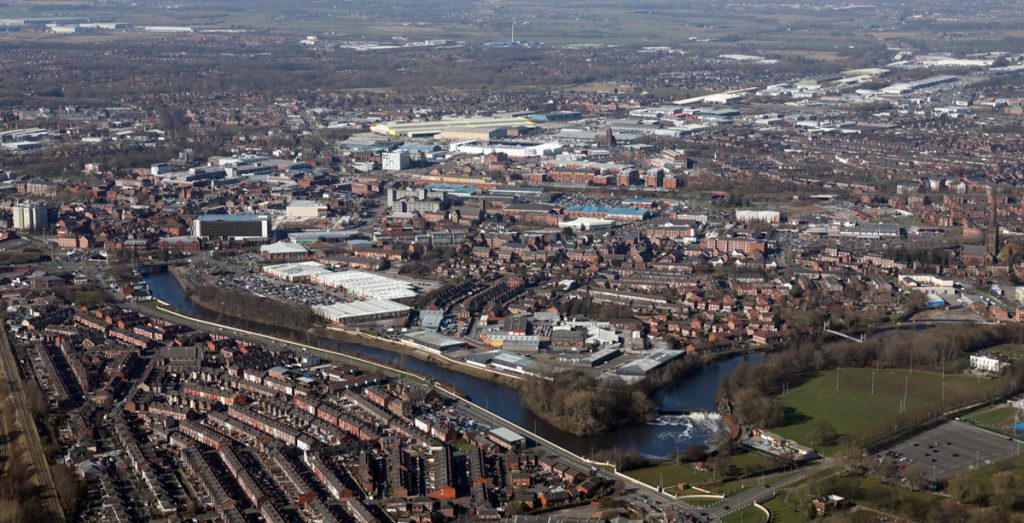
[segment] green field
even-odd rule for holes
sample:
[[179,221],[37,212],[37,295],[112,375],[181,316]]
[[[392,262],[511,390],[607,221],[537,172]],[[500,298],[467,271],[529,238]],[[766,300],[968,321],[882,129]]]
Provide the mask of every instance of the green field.
[[1001,404],[984,408],[973,412],[963,418],[976,422],[976,423],[999,429],[1012,429],[1012,425],[1014,421],[1015,408],[1007,404]]
[[699,484],[713,480],[713,475],[709,473],[698,471],[688,464],[678,465],[674,463],[666,464],[625,471],[624,474],[649,485],[657,487],[660,483],[667,487],[684,482],[690,484]]
[[[774,464],[773,457],[757,452],[746,452],[731,456],[729,460],[730,470],[724,475],[711,472],[702,472],[695,469],[692,464],[685,463],[681,464],[669,463],[627,471],[623,473],[649,485],[657,487],[661,483],[666,487],[674,486],[682,482],[689,484],[700,484],[717,480],[726,480],[739,474],[739,472],[771,468]],[[737,482],[726,482],[722,486],[730,485]],[[708,490],[718,491],[718,487],[713,487]]]
[[767,521],[762,511],[753,505],[750,505],[728,515],[720,519],[724,523],[763,523]]
[[784,503],[784,495],[777,495],[763,505],[771,512],[771,521],[774,523],[803,523],[808,521],[806,513],[798,511]]
[[1003,344],[984,350],[985,353],[999,353],[1016,357],[1024,356],[1024,344]]
[[[996,382],[963,375],[946,375],[944,381],[940,374],[927,372],[902,370],[880,370],[876,372],[870,369],[847,368],[838,370],[838,389],[836,371],[823,372],[778,398],[786,413],[786,425],[772,430],[781,435],[806,445],[814,446],[810,433],[818,420],[825,420],[832,424],[841,435],[855,437],[877,430],[900,425],[915,414],[945,405],[950,406],[974,397],[983,398],[998,387]],[[906,413],[901,416],[898,409],[906,391],[907,396]],[[827,453],[836,446],[829,446],[818,449]],[[872,376],[874,372],[874,392],[872,395]]]

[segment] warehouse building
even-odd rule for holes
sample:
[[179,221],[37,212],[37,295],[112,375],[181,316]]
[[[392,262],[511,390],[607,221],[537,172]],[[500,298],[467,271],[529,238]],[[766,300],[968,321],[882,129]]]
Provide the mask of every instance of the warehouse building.
[[378,134],[396,137],[400,136],[415,137],[430,137],[438,135],[446,130],[456,128],[488,128],[503,127],[532,128],[536,126],[528,118],[505,114],[507,115],[479,116],[452,118],[422,122],[383,122],[372,126],[371,131]]
[[388,300],[367,300],[348,303],[337,303],[330,305],[318,305],[313,308],[315,313],[333,323],[340,324],[349,324],[402,319],[407,317],[411,308],[405,305]]
[[434,139],[446,141],[485,141],[495,140],[507,137],[509,134],[507,127],[454,127],[446,129],[437,135]]
[[467,342],[461,340],[440,334],[435,331],[418,331],[409,333],[404,336],[407,340],[432,350],[442,352],[465,349],[467,346]]
[[563,152],[563,145],[557,142],[536,143],[528,142],[496,142],[484,140],[477,140],[452,145],[454,151],[463,154],[476,155],[503,154],[511,158],[533,158],[545,156],[554,156]]
[[379,300],[397,300],[415,297],[418,293],[413,285],[407,282],[382,276],[378,274],[359,271],[346,271],[314,275],[310,280],[314,283],[335,289],[342,288],[352,294],[364,299]]
[[275,265],[268,265],[263,267],[263,272],[270,276],[284,281],[293,282],[304,282],[308,281],[315,275],[326,274],[332,272],[317,262],[310,261],[311,262],[277,264]]

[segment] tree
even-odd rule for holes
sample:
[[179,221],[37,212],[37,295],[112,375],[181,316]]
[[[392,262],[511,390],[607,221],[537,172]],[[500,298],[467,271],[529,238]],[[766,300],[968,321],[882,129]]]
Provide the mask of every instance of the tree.
[[745,426],[750,427],[770,428],[781,425],[784,421],[784,413],[781,406],[777,402],[760,391],[753,388],[745,388],[737,392],[732,399],[736,416],[739,422]]
[[959,475],[950,480],[946,491],[954,498],[965,504],[980,504],[986,502],[989,496],[989,487],[982,482],[978,482],[973,478],[967,475]]
[[708,456],[709,452],[707,445],[703,444],[695,444],[697,445],[692,445],[686,448],[680,456],[681,460],[685,462],[693,462],[706,460]]
[[835,443],[839,435],[836,429],[831,423],[826,420],[818,420],[811,429],[809,435],[812,441],[812,445],[832,446]]
[[1011,471],[1003,471],[992,476],[992,493],[993,503],[1001,509],[1012,510],[1016,508],[1021,502],[1024,495],[1021,491],[1024,486],[1024,481]]
[[925,473],[920,466],[915,464],[910,466],[905,469],[903,475],[908,485],[911,489],[918,490],[924,489],[928,483]]

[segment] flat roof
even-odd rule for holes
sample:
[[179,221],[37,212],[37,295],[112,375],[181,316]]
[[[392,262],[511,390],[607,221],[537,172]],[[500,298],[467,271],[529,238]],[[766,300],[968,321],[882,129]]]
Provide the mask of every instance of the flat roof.
[[505,427],[498,427],[488,432],[490,434],[508,443],[515,443],[525,441],[526,438],[519,434]]
[[260,253],[279,254],[304,254],[309,252],[308,249],[301,245],[294,243],[281,241],[272,244],[260,246]]
[[443,335],[433,331],[419,331],[406,334],[406,337],[414,341],[419,342],[436,347],[452,347],[466,345],[466,342],[458,339]]
[[408,306],[388,300],[366,300],[347,303],[337,303],[330,305],[324,305],[316,306],[315,309],[325,315],[332,318],[341,320],[381,314],[399,313],[411,310]]
[[265,215],[241,214],[206,214],[195,217],[196,220],[207,221],[248,221],[265,220],[269,218]]
[[321,275],[317,279],[319,283],[331,286],[340,286],[352,292],[376,299],[395,299],[410,298],[418,295],[411,283],[386,277],[373,273],[353,270]]

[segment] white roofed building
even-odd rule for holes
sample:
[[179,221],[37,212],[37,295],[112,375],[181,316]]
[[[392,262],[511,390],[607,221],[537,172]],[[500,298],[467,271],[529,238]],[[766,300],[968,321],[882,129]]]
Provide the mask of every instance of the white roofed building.
[[388,300],[367,300],[348,303],[337,303],[330,305],[320,305],[313,308],[316,314],[334,323],[341,324],[348,324],[395,319],[407,317],[411,308],[405,305]]
[[360,271],[346,271],[320,274],[311,277],[311,282],[331,288],[343,288],[348,292],[365,299],[380,300],[395,300],[415,297],[418,293],[411,283],[396,279],[386,277],[378,274]]
[[311,261],[310,262],[292,263],[269,265],[263,267],[263,272],[275,278],[290,282],[302,282],[309,281],[312,276],[332,272],[317,262]]

